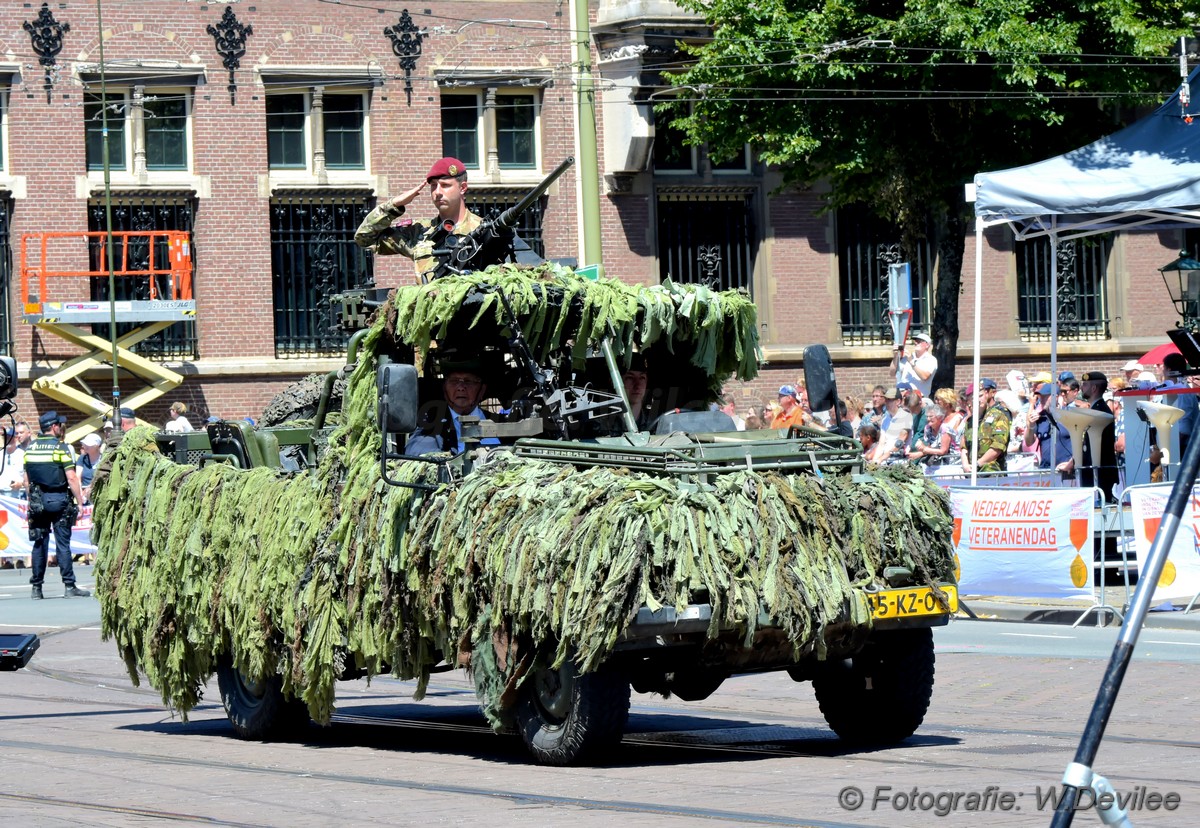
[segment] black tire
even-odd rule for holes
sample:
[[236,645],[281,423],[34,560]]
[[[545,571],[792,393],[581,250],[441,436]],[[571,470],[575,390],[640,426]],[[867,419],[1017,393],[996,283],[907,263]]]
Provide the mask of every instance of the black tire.
[[285,697],[281,689],[282,681],[279,676],[273,676],[261,682],[249,682],[234,666],[230,657],[224,656],[219,660],[217,672],[218,684],[225,711],[238,736],[245,740],[265,741],[293,736],[310,722],[307,708],[302,701]]
[[[271,426],[298,420],[310,420],[315,418],[317,413],[326,375],[315,373],[307,376],[286,388],[274,397],[270,403],[264,408],[260,418],[260,426]],[[334,414],[340,412],[345,386],[344,380],[335,380],[327,413]]]
[[630,683],[621,672],[605,669],[580,675],[573,661],[569,660],[559,670],[537,669],[523,683],[515,714],[517,728],[532,756],[541,764],[562,766],[599,758],[619,744],[628,718],[630,703]]
[[814,691],[822,713],[830,727],[843,741],[864,745],[889,745],[902,741],[915,733],[928,709],[934,685],[935,661],[932,632],[929,628],[874,632],[865,648],[851,658],[823,665],[813,678]]

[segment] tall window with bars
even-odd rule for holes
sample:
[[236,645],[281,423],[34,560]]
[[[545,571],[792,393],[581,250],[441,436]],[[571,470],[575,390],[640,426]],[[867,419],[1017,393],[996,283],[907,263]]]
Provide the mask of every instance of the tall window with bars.
[[[525,194],[524,190],[469,188],[465,198],[468,209],[475,214],[485,218],[499,214],[517,204]],[[525,241],[537,255],[544,258],[545,248],[543,237],[543,223],[544,211],[547,200],[544,195],[518,218],[515,231],[520,238]]]
[[721,290],[742,288],[752,293],[754,266],[758,245],[754,190],[674,187],[659,188],[657,198],[657,241],[660,279],[683,283],[702,284]]
[[[1057,305],[1057,337],[1061,340],[1102,340],[1110,337],[1106,292],[1107,269],[1114,238],[1112,233],[1059,242],[1055,255],[1049,239],[1044,237],[1015,243],[1018,296],[1018,319],[1021,338],[1028,341],[1048,341],[1051,337],[1052,312]],[[1058,284],[1055,294],[1052,277],[1052,254],[1057,256]]]
[[341,327],[330,297],[352,288],[374,286],[372,261],[354,242],[354,232],[373,205],[373,199],[358,191],[324,192],[317,193],[300,192],[274,197],[271,203],[271,246],[275,351],[277,357],[335,356],[344,353],[349,336]]
[[[836,214],[836,231],[839,273],[840,319],[843,340],[846,344],[865,345],[892,344],[893,336],[889,318],[888,264],[904,260],[899,246],[900,232],[898,228],[874,214],[864,204],[839,208]],[[910,260],[912,311],[911,333],[928,332],[932,302],[933,275],[936,264],[936,249],[931,241],[920,244]]]
[[[134,231],[171,230],[193,232],[195,202],[191,193],[163,193],[151,195],[114,195],[112,207],[112,230],[117,231]],[[199,356],[195,322],[176,322],[169,327],[139,342],[134,349],[145,358],[166,360],[193,360]],[[144,241],[130,240],[127,253],[130,269],[165,268],[170,259],[165,240],[152,246]],[[115,301],[146,300],[151,298],[150,279],[163,277],[138,277],[127,276],[115,279]],[[88,231],[99,233],[106,229],[106,207],[103,199],[95,198],[88,205]],[[90,242],[89,256],[91,270],[102,271],[107,267],[106,245],[102,238]],[[110,297],[108,278],[90,278],[90,298],[95,301],[108,301]],[[140,323],[117,323],[117,335],[122,336],[138,327]],[[108,323],[92,325],[94,334],[107,339],[110,333]],[[198,254],[189,236],[193,268],[198,263]],[[116,248],[113,260],[122,261],[126,252]],[[158,285],[159,295],[170,295],[170,287]]]

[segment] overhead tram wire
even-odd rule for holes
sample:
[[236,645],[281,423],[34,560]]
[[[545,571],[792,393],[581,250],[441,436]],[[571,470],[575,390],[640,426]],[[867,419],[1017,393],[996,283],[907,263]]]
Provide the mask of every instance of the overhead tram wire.
[[109,307],[109,328],[111,347],[112,379],[112,402],[111,421],[119,434],[124,430],[120,419],[119,350],[117,333],[114,249],[110,152],[110,140],[107,107],[106,71],[103,47],[104,42],[101,4],[101,0],[96,0],[101,98],[102,142],[102,160],[105,212],[106,256],[108,275]]

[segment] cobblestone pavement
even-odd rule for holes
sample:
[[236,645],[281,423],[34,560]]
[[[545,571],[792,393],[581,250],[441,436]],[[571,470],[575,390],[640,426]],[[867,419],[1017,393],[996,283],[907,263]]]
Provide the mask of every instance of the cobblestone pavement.
[[[483,725],[470,685],[460,673],[436,675],[426,702],[411,701],[412,684],[386,679],[339,686],[339,716],[330,728],[311,728],[298,740],[278,745],[235,740],[218,703],[206,702],[185,724],[165,710],[153,689],[133,688],[112,646],[92,627],[48,635],[29,669],[0,674],[0,824],[22,826],[183,824],[301,826],[348,824],[594,826],[640,822],[656,825],[1048,826],[1050,810],[1037,811],[1037,799],[1052,790],[1075,750],[1105,663],[1097,658],[990,656],[950,648],[939,653],[934,703],[919,734],[895,749],[848,751],[826,729],[809,685],[793,683],[784,673],[733,678],[705,702],[688,703],[637,694],[624,743],[613,760],[602,767],[548,768],[529,764],[517,737],[492,735]],[[1138,660],[1128,674],[1096,765],[1123,792],[1180,796],[1178,809],[1135,812],[1135,825],[1182,826],[1200,824],[1200,753],[1194,664]],[[862,792],[864,803],[851,811],[838,803],[850,787]],[[957,811],[938,817],[938,802],[949,803],[960,792]],[[1077,816],[1075,825],[1100,825],[1094,811]]]

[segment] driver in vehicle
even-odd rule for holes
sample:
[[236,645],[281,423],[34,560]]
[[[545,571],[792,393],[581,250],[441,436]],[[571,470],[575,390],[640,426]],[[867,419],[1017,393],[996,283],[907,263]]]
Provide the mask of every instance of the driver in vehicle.
[[[481,219],[467,208],[465,197],[468,187],[466,168],[460,160],[448,156],[433,163],[425,181],[399,195],[385,200],[365,217],[355,234],[355,242],[360,247],[372,250],[377,255],[404,255],[414,260],[418,275],[424,276],[437,266],[437,258],[432,255],[433,250],[444,245],[444,234],[466,236],[479,226]],[[438,216],[429,220],[403,217],[407,207],[427,185]]]
[[[448,452],[458,454],[465,450],[460,417],[467,416],[488,419],[485,413],[478,405],[486,397],[487,389],[477,362],[447,368],[442,385],[447,415],[430,422],[422,429],[412,434],[405,447],[405,456],[417,456],[437,452]],[[484,438],[479,442],[483,445],[499,445],[497,438]]]

